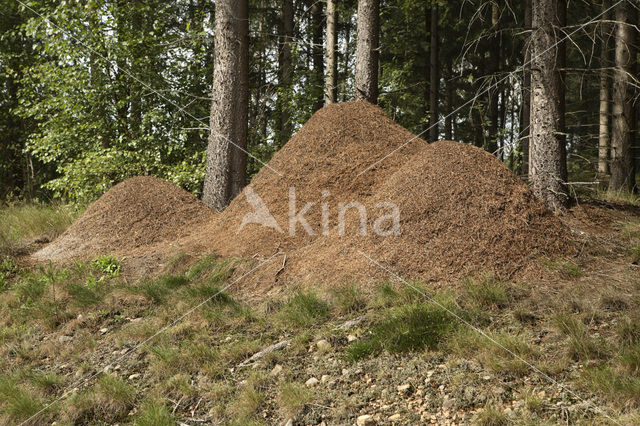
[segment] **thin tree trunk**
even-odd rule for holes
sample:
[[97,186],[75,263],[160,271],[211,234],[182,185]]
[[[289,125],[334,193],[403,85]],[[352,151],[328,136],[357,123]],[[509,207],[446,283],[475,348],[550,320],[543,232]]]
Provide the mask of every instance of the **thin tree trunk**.
[[[525,40],[524,51],[522,95],[521,117],[520,120],[519,137],[520,149],[522,153],[522,163],[520,171],[521,176],[529,176],[530,152],[530,109],[531,87],[531,68],[530,64],[531,56],[530,36]],[[531,17],[532,0],[525,0],[524,5],[524,25],[527,30],[531,29],[532,25],[532,15]]]
[[447,107],[444,131],[446,140],[453,140],[453,122],[454,118],[452,114],[454,109],[453,102],[453,80],[452,59],[448,57],[447,64],[447,80],[445,85],[446,93],[446,105]]
[[374,104],[377,103],[378,93],[379,39],[379,0],[359,0],[358,5],[357,29],[356,67],[355,78],[355,98],[369,101]]
[[429,140],[433,142],[439,139],[439,131],[438,127],[439,114],[438,110],[439,94],[439,57],[438,52],[439,48],[438,43],[439,39],[438,28],[438,4],[436,0],[432,0],[431,8],[430,29],[430,99],[429,104],[430,108],[429,117]]
[[635,47],[637,40],[636,30],[634,26],[638,24],[637,11],[630,1],[622,1],[616,8],[616,33],[615,66],[613,85],[613,104],[611,150],[611,178],[609,182],[609,191],[615,192],[620,191],[634,191],[635,187],[635,163],[632,150],[635,113],[633,103],[635,95],[632,78],[635,76],[637,51]]
[[[429,135],[429,128],[430,120],[428,119],[430,110],[430,87],[431,83],[430,74],[431,65],[430,56],[430,46],[429,48],[425,42],[424,63],[424,80],[423,103],[423,116],[425,117],[425,121],[423,121],[423,127],[422,132],[426,133],[425,140]],[[431,6],[430,2],[424,2],[424,23],[425,25],[424,32],[430,34],[431,30]]]
[[345,28],[345,48],[343,69],[342,92],[342,102],[346,101],[348,98],[347,85],[347,81],[349,77],[351,68],[350,65],[351,56],[352,52],[351,47],[351,39],[352,23],[350,17],[349,20],[344,24]]
[[531,182],[534,193],[553,211],[563,210],[568,204],[566,153],[563,116],[564,112],[564,90],[560,71],[564,56],[564,43],[558,43],[559,30],[564,24],[566,5],[565,0],[533,0],[532,17],[533,30],[532,37],[531,108]]
[[[605,13],[602,17],[600,36],[601,36],[600,79],[599,131],[598,150],[598,172],[602,178],[609,174],[610,144],[610,112],[611,104],[610,100],[611,94],[611,87],[609,75],[611,64],[609,42],[610,35],[609,14]],[[607,10],[610,6],[610,0],[603,0],[602,9]]]
[[328,104],[336,102],[337,94],[337,22],[337,14],[335,0],[327,0],[326,21],[326,69],[325,84],[324,99],[326,104]]
[[276,140],[279,147],[283,145],[291,138],[291,117],[289,103],[289,97],[291,88],[292,74],[291,46],[293,31],[293,0],[281,0],[281,12],[279,28],[280,37],[279,40],[280,46],[278,60],[278,77],[279,93],[277,103],[278,116]]
[[216,209],[223,210],[234,197],[242,190],[246,180],[248,103],[248,0],[217,0],[215,12],[215,47],[214,72],[210,121],[210,132],[207,153],[207,163],[203,194],[203,202]]
[[313,90],[317,95],[317,99],[314,106],[314,111],[320,109],[324,104],[324,90],[323,86],[324,74],[323,35],[323,17],[322,2],[318,1],[314,1],[312,5],[312,22],[313,32],[312,43],[314,80],[313,84],[314,84]]
[[491,30],[493,33],[489,40],[490,45],[489,54],[489,69],[491,80],[491,85],[488,94],[489,100],[488,113],[489,117],[487,145],[484,149],[498,156],[498,133],[499,103],[500,85],[493,83],[498,81],[498,76],[500,65],[500,54],[499,19],[499,10],[497,2],[492,2],[491,7]]

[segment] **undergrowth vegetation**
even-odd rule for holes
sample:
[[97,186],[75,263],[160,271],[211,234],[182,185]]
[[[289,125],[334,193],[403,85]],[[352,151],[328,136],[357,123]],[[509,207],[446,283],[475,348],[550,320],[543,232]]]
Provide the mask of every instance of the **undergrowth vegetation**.
[[[572,259],[543,259],[540,263],[562,282],[553,288],[500,279],[488,273],[468,278],[452,287],[443,288],[422,282],[384,281],[364,288],[350,281],[327,287],[296,286],[256,299],[239,284],[229,287],[234,278],[255,265],[253,260],[225,259],[212,254],[197,259],[181,254],[167,262],[160,273],[132,283],[123,274],[125,259],[108,254],[62,266],[47,264],[24,267],[13,257],[3,257],[0,263],[0,424],[16,424],[26,419],[73,387],[78,388],[38,417],[43,422],[65,424],[111,424],[168,425],[193,421],[229,424],[271,424],[293,419],[298,423],[352,423],[358,415],[392,405],[407,425],[426,422],[447,420],[444,413],[456,412],[473,424],[554,423],[560,421],[598,423],[600,412],[586,409],[574,395],[595,403],[620,423],[634,423],[640,404],[640,287],[627,251],[619,252],[625,269],[610,286],[585,263]],[[640,222],[619,224],[624,247],[640,243]],[[255,359],[250,357],[280,342],[280,346]],[[423,412],[406,402],[421,399]],[[378,417],[383,423],[394,411]]]

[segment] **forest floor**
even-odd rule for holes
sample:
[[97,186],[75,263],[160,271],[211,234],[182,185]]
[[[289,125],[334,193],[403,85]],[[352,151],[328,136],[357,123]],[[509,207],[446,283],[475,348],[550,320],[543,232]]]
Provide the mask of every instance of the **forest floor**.
[[[77,213],[60,207],[32,208],[29,214],[0,212],[0,298],[0,424],[114,424],[352,424],[639,424],[640,414],[640,207],[591,201],[582,203],[562,219],[584,242],[581,252],[569,258],[541,258],[536,261],[549,272],[544,280],[500,280],[488,274],[466,278],[450,288],[428,283],[382,280],[363,288],[349,281],[321,287],[290,286],[267,294],[255,294],[238,282],[239,271],[247,271],[257,263],[254,259],[227,259],[211,254],[198,257],[178,254],[162,266],[162,273],[140,280],[129,279],[125,260],[106,254],[64,266],[29,262],[23,257],[60,233]],[[9,235],[10,226],[29,241]],[[267,348],[275,349],[261,356],[251,357]]]

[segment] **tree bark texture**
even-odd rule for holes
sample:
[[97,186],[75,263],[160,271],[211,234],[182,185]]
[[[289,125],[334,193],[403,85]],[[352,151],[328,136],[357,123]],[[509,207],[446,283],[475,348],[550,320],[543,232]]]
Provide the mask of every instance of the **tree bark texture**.
[[203,193],[203,201],[208,205],[218,210],[223,210],[228,204],[244,187],[246,178],[248,114],[248,0],[217,0],[215,12],[215,48],[214,71],[206,172]]
[[635,163],[633,157],[633,142],[635,123],[634,99],[636,91],[633,85],[633,78],[636,78],[637,32],[634,26],[638,24],[637,9],[628,1],[622,1],[616,8],[616,28],[615,67],[613,81],[612,126],[610,176],[609,191],[634,191],[635,187]]
[[568,204],[566,153],[564,130],[564,89],[560,71],[564,57],[564,43],[560,42],[560,29],[564,24],[566,5],[565,0],[534,0],[532,10],[532,24],[533,30],[531,38],[532,52],[531,81],[531,130],[530,175],[533,192],[553,211],[563,210]]
[[336,102],[337,96],[337,64],[337,13],[335,0],[327,0],[326,19],[326,62],[325,85],[325,90],[324,94],[325,98],[325,103],[328,104]]
[[377,104],[378,92],[379,41],[379,0],[358,0],[357,33],[356,58],[355,83],[355,98],[369,101],[374,104]]

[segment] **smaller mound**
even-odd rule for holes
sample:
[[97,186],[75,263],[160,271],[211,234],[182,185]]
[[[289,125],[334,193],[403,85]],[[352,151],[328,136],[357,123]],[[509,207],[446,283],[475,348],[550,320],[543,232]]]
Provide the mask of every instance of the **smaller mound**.
[[33,255],[38,260],[60,260],[97,254],[124,252],[130,252],[138,248],[173,240],[186,236],[192,231],[194,226],[213,219],[214,212],[191,194],[173,184],[157,178],[146,176],[141,176],[126,180],[116,185],[88,207],[85,213],[56,240]]

